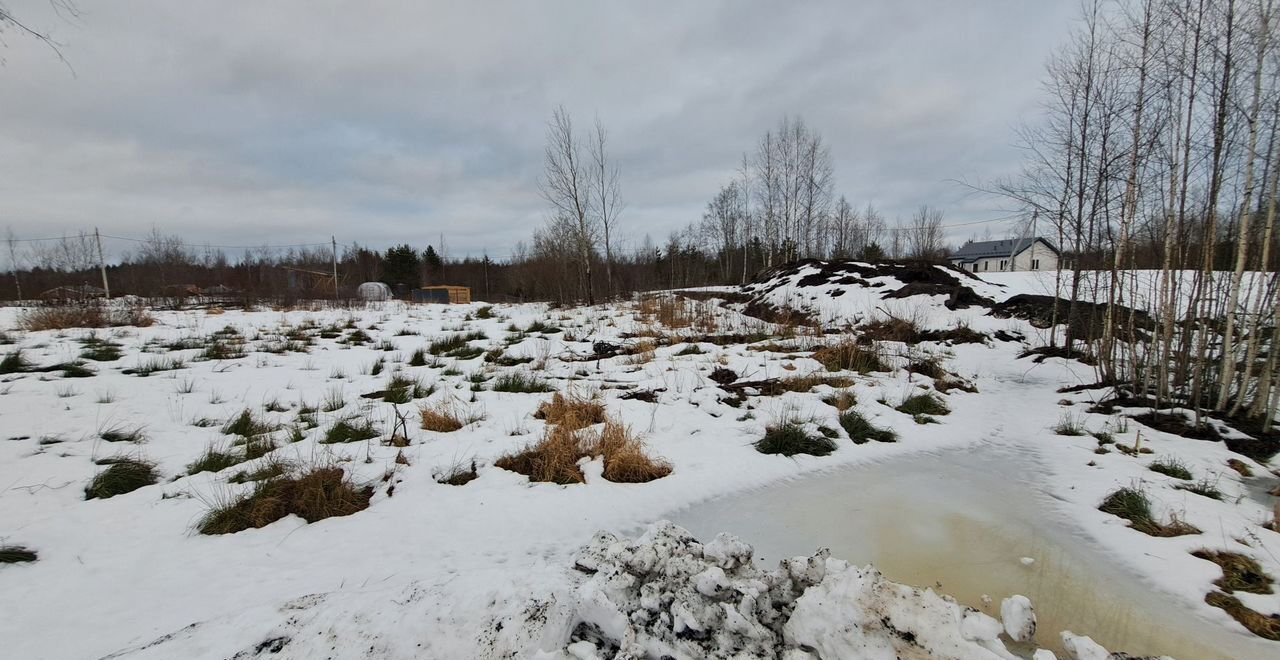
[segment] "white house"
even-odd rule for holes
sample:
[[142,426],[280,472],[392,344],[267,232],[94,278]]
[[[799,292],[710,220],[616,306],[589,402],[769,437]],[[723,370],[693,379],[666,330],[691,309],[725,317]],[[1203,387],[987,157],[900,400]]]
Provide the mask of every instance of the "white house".
[[1057,268],[1060,251],[1048,240],[1042,237],[974,242],[970,241],[952,254],[950,260],[953,265],[964,270],[975,272],[1024,271],[1029,270],[1053,270]]

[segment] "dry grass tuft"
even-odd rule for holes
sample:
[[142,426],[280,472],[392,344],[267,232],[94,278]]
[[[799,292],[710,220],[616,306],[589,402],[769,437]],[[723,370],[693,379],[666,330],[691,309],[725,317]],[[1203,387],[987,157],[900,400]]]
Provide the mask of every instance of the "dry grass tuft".
[[1205,549],[1201,549],[1190,553],[1196,557],[1210,561],[1218,565],[1223,570],[1223,577],[1213,583],[1228,594],[1238,591],[1259,594],[1271,594],[1274,580],[1264,572],[1260,565],[1250,557],[1238,553]]
[[18,323],[24,329],[30,331],[72,329],[70,328],[96,328],[126,326],[147,327],[154,323],[153,317],[142,307],[122,307],[96,302],[42,306],[23,311],[19,316]]
[[1280,641],[1280,617],[1264,615],[1244,605],[1238,598],[1214,590],[1205,596],[1205,602],[1212,606],[1220,608],[1239,622],[1248,630],[1258,636],[1270,640]]
[[831,371],[851,370],[863,373],[874,371],[884,371],[888,369],[874,347],[864,346],[852,341],[846,341],[841,343],[821,348],[814,352],[812,357],[823,365],[826,370]]
[[350,515],[367,508],[373,492],[373,488],[357,486],[347,479],[341,467],[318,468],[295,478],[272,479],[260,482],[247,495],[211,509],[200,521],[198,531],[204,534],[226,534],[265,526],[290,514],[297,515],[310,523],[330,517]]
[[594,393],[586,397],[571,391],[566,394],[556,392],[550,400],[540,404],[534,416],[537,419],[543,419],[549,424],[565,426],[573,431],[606,421],[605,409]]
[[603,476],[610,481],[621,483],[644,483],[664,477],[671,473],[672,467],[667,461],[650,457],[645,451],[645,446],[642,440],[632,432],[630,428],[617,422],[607,421],[600,432],[593,452],[603,456],[604,467]]
[[471,410],[455,398],[449,397],[433,403],[424,403],[420,408],[420,427],[425,430],[439,432],[452,432],[457,431],[470,424],[484,419],[484,415]]
[[512,455],[504,456],[493,464],[497,467],[526,475],[531,481],[564,484],[585,483],[585,478],[578,464],[582,459],[600,455],[603,459],[605,479],[622,483],[641,483],[667,476],[672,468],[666,461],[647,456],[643,441],[628,428],[616,422],[606,421],[599,431],[581,428],[573,430],[566,425],[548,426],[541,440]]

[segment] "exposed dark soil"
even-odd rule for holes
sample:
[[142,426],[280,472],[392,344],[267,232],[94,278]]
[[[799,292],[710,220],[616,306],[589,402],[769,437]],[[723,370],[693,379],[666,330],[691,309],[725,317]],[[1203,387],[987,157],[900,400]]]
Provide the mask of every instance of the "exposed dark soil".
[[[1038,328],[1048,328],[1056,320],[1058,324],[1066,323],[1073,339],[1089,341],[1101,338],[1108,305],[1100,303],[1076,302],[1073,307],[1067,301],[1046,295],[1018,294],[1005,301],[991,306],[991,315],[1000,318],[1017,318],[1026,320]],[[1154,324],[1148,313],[1117,305],[1114,311],[1115,334],[1119,339],[1129,340],[1131,333],[1128,326],[1130,315],[1134,315],[1133,323],[1140,333],[1154,328]],[[1054,311],[1054,300],[1058,301],[1056,317]]]

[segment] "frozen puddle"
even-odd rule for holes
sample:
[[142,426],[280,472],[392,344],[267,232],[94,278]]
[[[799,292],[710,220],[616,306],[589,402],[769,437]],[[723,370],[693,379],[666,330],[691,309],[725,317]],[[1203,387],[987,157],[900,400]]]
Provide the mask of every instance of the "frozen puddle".
[[854,565],[873,564],[893,581],[920,586],[934,586],[963,603],[998,617],[1001,599],[1017,593],[1028,596],[1035,605],[1039,622],[1038,643],[1064,657],[1058,633],[1064,629],[1090,636],[1108,649],[1134,654],[1171,655],[1179,659],[1273,657],[1274,647],[1201,618],[1118,567],[1087,539],[1073,534],[1070,524],[1054,514],[1053,500],[1020,478],[1031,471],[1026,459],[992,449],[982,452],[952,452],[911,457],[829,473],[703,503],[671,515],[669,519],[705,539],[723,530],[754,544],[758,566],[773,566],[779,559],[809,554],[822,546]]

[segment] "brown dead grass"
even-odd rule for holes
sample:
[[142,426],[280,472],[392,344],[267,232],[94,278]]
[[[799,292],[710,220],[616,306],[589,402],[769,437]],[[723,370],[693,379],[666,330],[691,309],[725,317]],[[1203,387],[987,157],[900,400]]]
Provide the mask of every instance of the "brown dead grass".
[[558,392],[554,394],[551,400],[540,404],[534,416],[537,419],[544,419],[548,424],[566,426],[572,431],[606,421],[605,408],[595,395],[582,395],[571,391],[566,394]]
[[1215,563],[1223,570],[1223,577],[1213,583],[1228,594],[1238,591],[1260,594],[1271,594],[1274,580],[1264,572],[1260,565],[1250,557],[1238,553],[1205,549],[1201,549],[1191,552],[1193,556]]
[[96,302],[42,306],[23,311],[19,316],[18,324],[27,331],[56,330],[78,328],[97,328],[127,326],[148,327],[154,323],[154,318],[142,307],[118,307]]
[[628,427],[619,423],[610,421],[605,423],[596,442],[593,453],[603,456],[604,467],[603,476],[610,481],[621,483],[642,483],[652,481],[669,475],[672,470],[671,466],[666,460],[652,458],[646,453],[643,441]]
[[814,352],[812,357],[823,365],[826,370],[831,371],[851,370],[863,373],[886,370],[886,366],[881,359],[876,348],[862,345],[852,341],[847,341],[837,344],[821,348]]
[[368,507],[373,490],[366,486],[357,486],[347,479],[342,469],[337,467],[317,468],[298,477],[274,479],[259,482],[252,492],[240,498],[212,508],[199,523],[198,530],[204,534],[226,534],[265,526],[290,514],[297,515],[310,523],[330,517],[350,515]]
[[1236,597],[1217,591],[1213,591],[1206,595],[1205,602],[1212,606],[1220,608],[1239,622],[1252,633],[1266,639],[1280,641],[1280,617],[1264,615],[1246,606]]
[[585,482],[585,477],[577,463],[584,458],[601,456],[604,464],[604,478],[621,483],[641,483],[667,476],[671,471],[671,465],[664,460],[652,458],[646,453],[644,442],[627,427],[607,420],[599,431],[585,428],[572,429],[565,425],[548,426],[541,440],[514,454],[499,458],[493,465],[497,467],[526,475],[531,481],[555,483],[565,485]]
[[480,420],[483,416],[469,410],[462,404],[454,398],[447,398],[431,403],[425,403],[420,406],[420,427],[425,430],[439,432],[452,432],[460,430],[467,425]]

